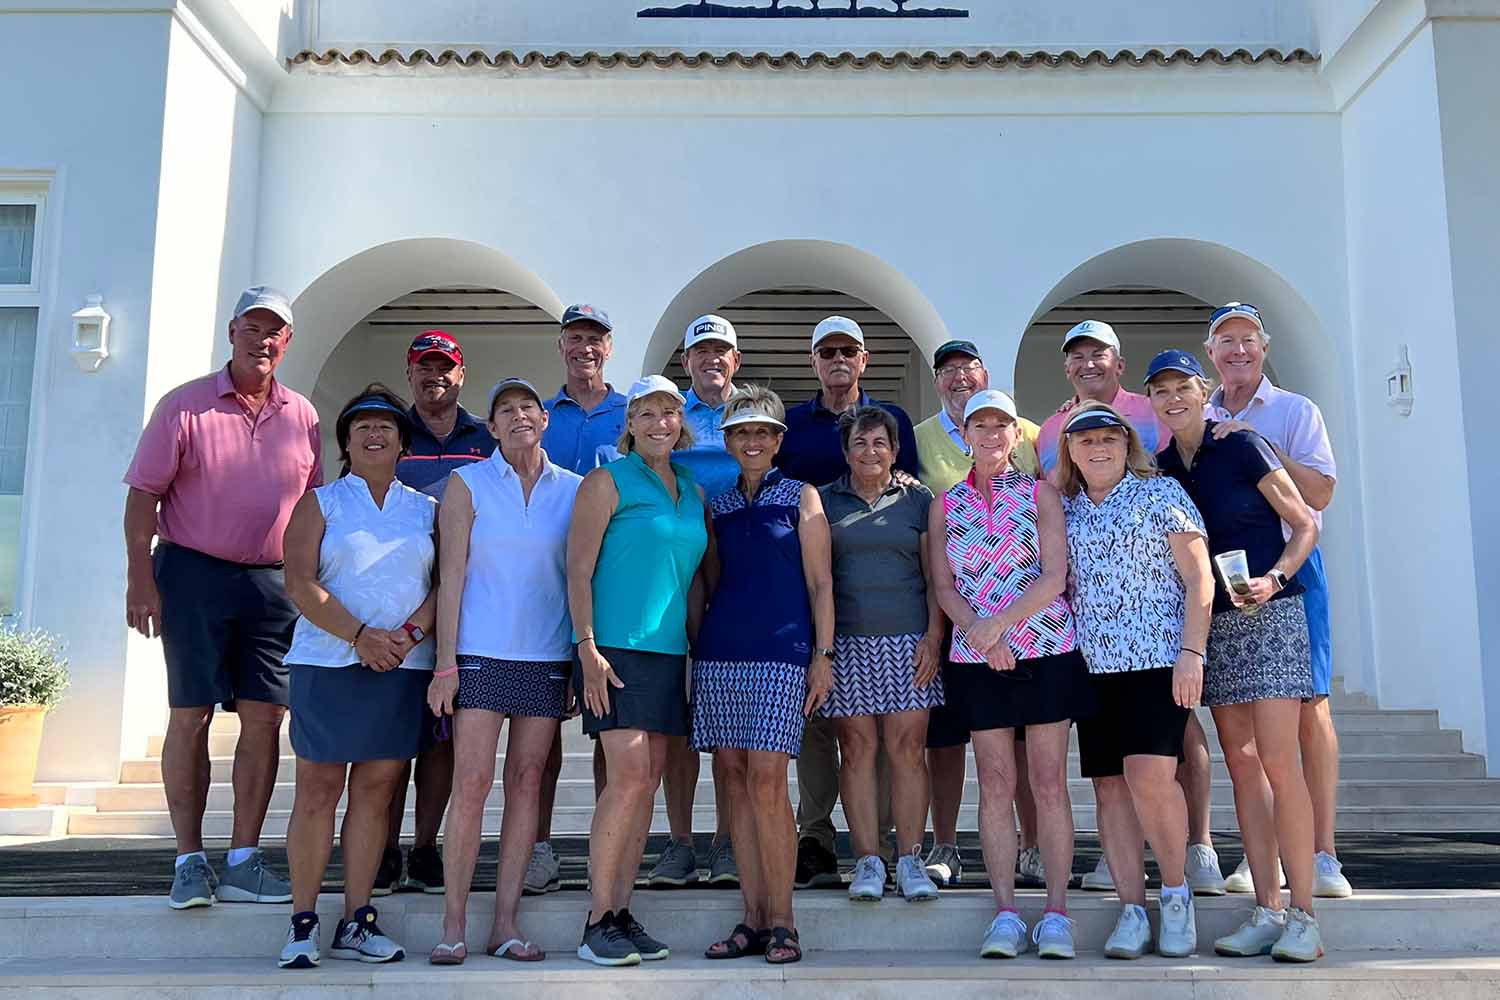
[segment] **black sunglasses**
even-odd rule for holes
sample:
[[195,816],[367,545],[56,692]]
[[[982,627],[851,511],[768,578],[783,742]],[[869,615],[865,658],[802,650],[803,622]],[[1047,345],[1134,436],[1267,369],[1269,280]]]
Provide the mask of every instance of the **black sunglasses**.
[[816,353],[820,359],[827,361],[839,356],[849,359],[855,358],[864,350],[860,346],[850,345],[835,347],[823,347],[817,348]]

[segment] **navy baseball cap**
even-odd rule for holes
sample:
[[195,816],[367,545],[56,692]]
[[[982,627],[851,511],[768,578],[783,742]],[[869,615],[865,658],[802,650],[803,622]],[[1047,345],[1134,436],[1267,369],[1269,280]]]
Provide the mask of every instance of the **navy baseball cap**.
[[568,307],[563,314],[560,326],[565,328],[576,322],[587,321],[595,323],[602,327],[606,332],[612,332],[613,326],[606,312],[598,307],[587,304],[576,304]]
[[1063,429],[1063,433],[1068,433],[1110,427],[1126,428],[1126,421],[1111,408],[1099,406],[1080,410],[1067,421]]
[[982,358],[977,347],[973,342],[966,340],[952,340],[941,345],[933,355],[933,366],[936,370],[950,357],[956,355],[966,355],[982,362]]
[[1154,377],[1165,371],[1173,371],[1206,379],[1205,372],[1195,356],[1188,352],[1177,349],[1169,349],[1158,354],[1150,360],[1144,381],[1148,385]]

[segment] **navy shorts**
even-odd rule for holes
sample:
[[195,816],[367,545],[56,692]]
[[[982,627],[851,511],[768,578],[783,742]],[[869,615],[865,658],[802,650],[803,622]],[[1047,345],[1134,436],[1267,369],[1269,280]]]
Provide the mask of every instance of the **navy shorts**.
[[154,575],[161,600],[163,649],[167,673],[169,707],[192,708],[221,704],[232,712],[236,699],[289,705],[289,676],[283,660],[289,648],[298,611],[286,594],[282,566],[251,566],[227,561],[181,546],[161,541],[153,554]]

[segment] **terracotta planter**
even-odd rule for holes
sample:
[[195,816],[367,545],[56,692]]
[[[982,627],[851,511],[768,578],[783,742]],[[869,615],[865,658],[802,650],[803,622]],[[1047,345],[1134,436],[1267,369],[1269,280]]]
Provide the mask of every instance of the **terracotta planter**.
[[0,807],[28,807],[37,805],[38,800],[33,790],[46,711],[45,707],[38,705],[0,706]]

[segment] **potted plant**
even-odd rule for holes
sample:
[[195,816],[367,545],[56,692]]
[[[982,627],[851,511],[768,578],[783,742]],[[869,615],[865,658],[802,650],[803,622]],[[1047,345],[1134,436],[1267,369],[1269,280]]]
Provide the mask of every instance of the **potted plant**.
[[11,627],[0,628],[0,807],[35,806],[34,784],[45,714],[59,703],[70,680],[61,640],[52,634],[39,630],[22,631]]

